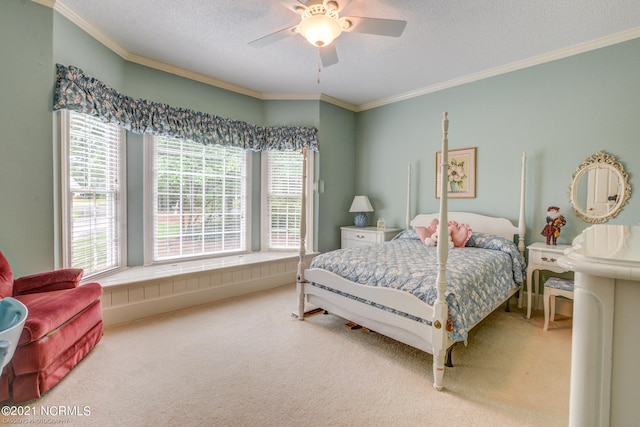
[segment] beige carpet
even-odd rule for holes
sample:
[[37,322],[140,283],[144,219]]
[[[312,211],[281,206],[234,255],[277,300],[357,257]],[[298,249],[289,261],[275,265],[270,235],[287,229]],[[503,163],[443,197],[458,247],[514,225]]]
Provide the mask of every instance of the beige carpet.
[[315,315],[302,322],[289,317],[296,304],[294,284],[271,290],[108,328],[102,341],[64,380],[42,398],[27,404],[38,412],[42,406],[70,412],[71,416],[33,416],[29,418],[69,420],[69,425],[121,426],[431,426],[567,426],[568,419],[571,325],[570,319],[554,322],[548,332],[542,331],[542,313],[536,311],[533,320],[526,320],[513,303],[511,314],[499,309],[472,331],[468,347],[457,345],[453,353],[454,368],[446,368],[444,391],[438,392],[432,389],[432,356],[374,333],[346,329],[344,320],[332,315]]

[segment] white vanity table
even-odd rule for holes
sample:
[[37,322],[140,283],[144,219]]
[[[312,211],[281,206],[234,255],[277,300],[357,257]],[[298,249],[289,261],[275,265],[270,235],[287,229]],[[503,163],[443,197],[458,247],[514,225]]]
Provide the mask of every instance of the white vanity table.
[[637,360],[640,355],[640,254],[640,226],[606,225],[599,224],[591,226],[575,239],[572,247],[557,261],[558,265],[575,272],[572,344],[570,408],[570,426],[580,427],[593,426],[616,426],[637,425],[640,420],[640,405],[637,401],[640,384],[640,364]]
[[557,264],[557,259],[563,254],[565,250],[572,246],[566,245],[555,245],[551,246],[544,243],[536,242],[527,247],[529,253],[527,269],[527,283],[529,288],[527,294],[527,319],[531,319],[531,312],[533,307],[538,305],[539,278],[540,270],[546,270],[558,273],[565,273],[569,270]]

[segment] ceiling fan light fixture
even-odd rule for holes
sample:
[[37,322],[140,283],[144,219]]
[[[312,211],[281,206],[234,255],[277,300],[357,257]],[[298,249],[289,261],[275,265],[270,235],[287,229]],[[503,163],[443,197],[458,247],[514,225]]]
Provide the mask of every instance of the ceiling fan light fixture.
[[320,15],[314,15],[304,18],[298,26],[298,30],[307,40],[311,44],[318,47],[326,46],[333,42],[342,32],[342,27],[340,23],[337,19],[330,15],[318,14]]

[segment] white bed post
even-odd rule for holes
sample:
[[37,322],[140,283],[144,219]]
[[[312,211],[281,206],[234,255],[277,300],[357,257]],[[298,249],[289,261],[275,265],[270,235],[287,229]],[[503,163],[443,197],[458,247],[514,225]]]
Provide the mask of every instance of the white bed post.
[[522,159],[521,193],[520,208],[518,227],[519,238],[518,243],[518,249],[524,256],[525,246],[526,222],[525,217],[525,199],[526,177],[526,152],[523,152]]
[[410,227],[411,215],[410,207],[411,203],[411,164],[409,161],[408,165],[407,188],[407,202],[406,211],[405,230],[409,230]]
[[301,209],[300,236],[299,261],[297,267],[296,286],[298,297],[298,308],[297,317],[294,313],[294,316],[301,320],[304,320],[304,306],[305,292],[304,287],[306,282],[304,278],[304,259],[306,252],[305,246],[306,236],[306,213],[307,209],[306,205],[307,173],[307,149],[305,146],[302,150],[303,159],[302,180]]
[[[432,339],[433,347],[433,370],[434,380],[433,387],[437,390],[442,390],[442,385],[444,374],[444,367],[446,352],[447,333],[446,329],[448,314],[448,307],[445,298],[447,286],[446,268],[449,248],[448,247],[446,238],[443,238],[437,248],[438,262],[438,272],[436,281],[437,291],[437,298],[434,304],[434,318],[432,319],[433,329]],[[444,112],[443,125],[442,156],[440,164],[440,215],[438,232],[440,236],[448,236],[448,216],[447,212],[448,206],[448,190],[447,192],[448,176],[448,113]]]

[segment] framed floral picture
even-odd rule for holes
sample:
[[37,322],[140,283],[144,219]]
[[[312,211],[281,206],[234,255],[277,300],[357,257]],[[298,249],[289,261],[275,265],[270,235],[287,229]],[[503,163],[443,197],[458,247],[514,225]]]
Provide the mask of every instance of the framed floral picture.
[[[447,182],[448,198],[476,198],[476,147],[472,148],[468,148],[448,151]],[[440,198],[440,173],[442,157],[442,151],[436,152],[436,198]]]

